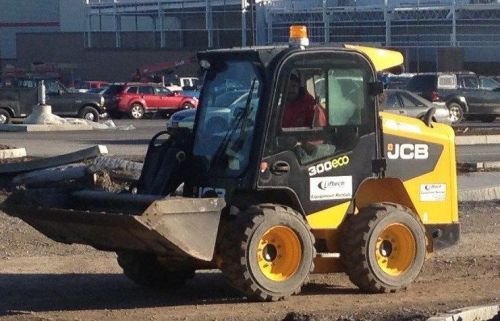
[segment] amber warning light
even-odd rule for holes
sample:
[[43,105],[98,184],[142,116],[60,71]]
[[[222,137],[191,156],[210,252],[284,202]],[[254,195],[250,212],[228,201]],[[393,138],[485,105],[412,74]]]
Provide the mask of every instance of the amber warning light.
[[307,46],[309,45],[309,40],[307,32],[307,27],[303,25],[291,25],[289,31],[289,41],[290,45]]

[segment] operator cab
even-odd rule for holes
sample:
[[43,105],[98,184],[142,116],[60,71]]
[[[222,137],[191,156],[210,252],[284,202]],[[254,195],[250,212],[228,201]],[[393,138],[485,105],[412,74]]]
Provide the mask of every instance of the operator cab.
[[[198,58],[206,73],[194,128],[193,159],[195,170],[191,181],[197,183],[198,196],[202,196],[208,188],[229,199],[233,194],[258,189],[263,192],[270,190],[283,189],[302,206],[305,212],[320,209],[335,200],[341,201],[352,197],[352,192],[363,179],[372,175],[372,160],[380,156],[376,147],[377,114],[373,87],[376,77],[371,62],[360,51],[343,48],[306,48],[307,41],[301,40],[303,32],[293,29],[291,35],[293,45],[280,47],[264,47],[206,51],[199,54]],[[346,186],[343,195],[325,195],[315,188],[323,176],[330,177],[334,168],[338,177],[343,171],[357,174],[345,176],[340,183]],[[310,102],[309,110],[301,111],[291,109],[289,101],[292,82],[298,85],[302,98]],[[361,155],[352,159],[352,153]]]

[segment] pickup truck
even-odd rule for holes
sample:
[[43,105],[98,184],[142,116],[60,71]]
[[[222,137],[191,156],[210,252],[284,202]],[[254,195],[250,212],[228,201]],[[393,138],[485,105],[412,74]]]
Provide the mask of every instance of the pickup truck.
[[452,122],[459,122],[465,119],[477,119],[486,122],[493,122],[500,113],[500,88],[488,89],[481,87],[481,83],[479,78],[475,73],[462,71],[463,72],[449,72],[427,73],[417,74],[411,78],[406,89],[415,93],[437,104],[446,105],[449,111]]
[[[58,116],[78,117],[92,121],[98,121],[99,118],[106,115],[106,108],[104,104],[104,99],[100,94],[71,92],[58,81],[54,79],[44,79],[46,90],[46,103],[52,106],[52,112]],[[31,113],[33,106],[38,103],[38,87],[40,83],[40,79],[18,79],[9,86],[0,87],[0,124],[9,123],[12,118],[16,118],[25,117]]]

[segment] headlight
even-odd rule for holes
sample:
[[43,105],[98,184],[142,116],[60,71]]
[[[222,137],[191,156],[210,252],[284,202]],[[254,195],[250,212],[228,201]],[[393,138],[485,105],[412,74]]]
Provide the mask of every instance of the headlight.
[[105,98],[102,96],[100,96],[100,104],[103,105],[104,105],[105,101]]

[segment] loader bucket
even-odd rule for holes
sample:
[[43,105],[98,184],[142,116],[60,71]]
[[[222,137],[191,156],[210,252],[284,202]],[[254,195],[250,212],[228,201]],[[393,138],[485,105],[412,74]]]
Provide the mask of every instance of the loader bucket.
[[20,218],[48,237],[56,241],[70,244],[74,243],[91,245],[97,249],[109,251],[132,250],[153,253],[159,256],[174,254],[206,261],[212,261],[221,212],[226,203],[220,198],[205,198],[165,197],[153,195],[120,194],[95,191],[73,191],[61,189],[41,189],[38,190],[19,191],[11,195],[4,203],[2,208],[7,214]]

